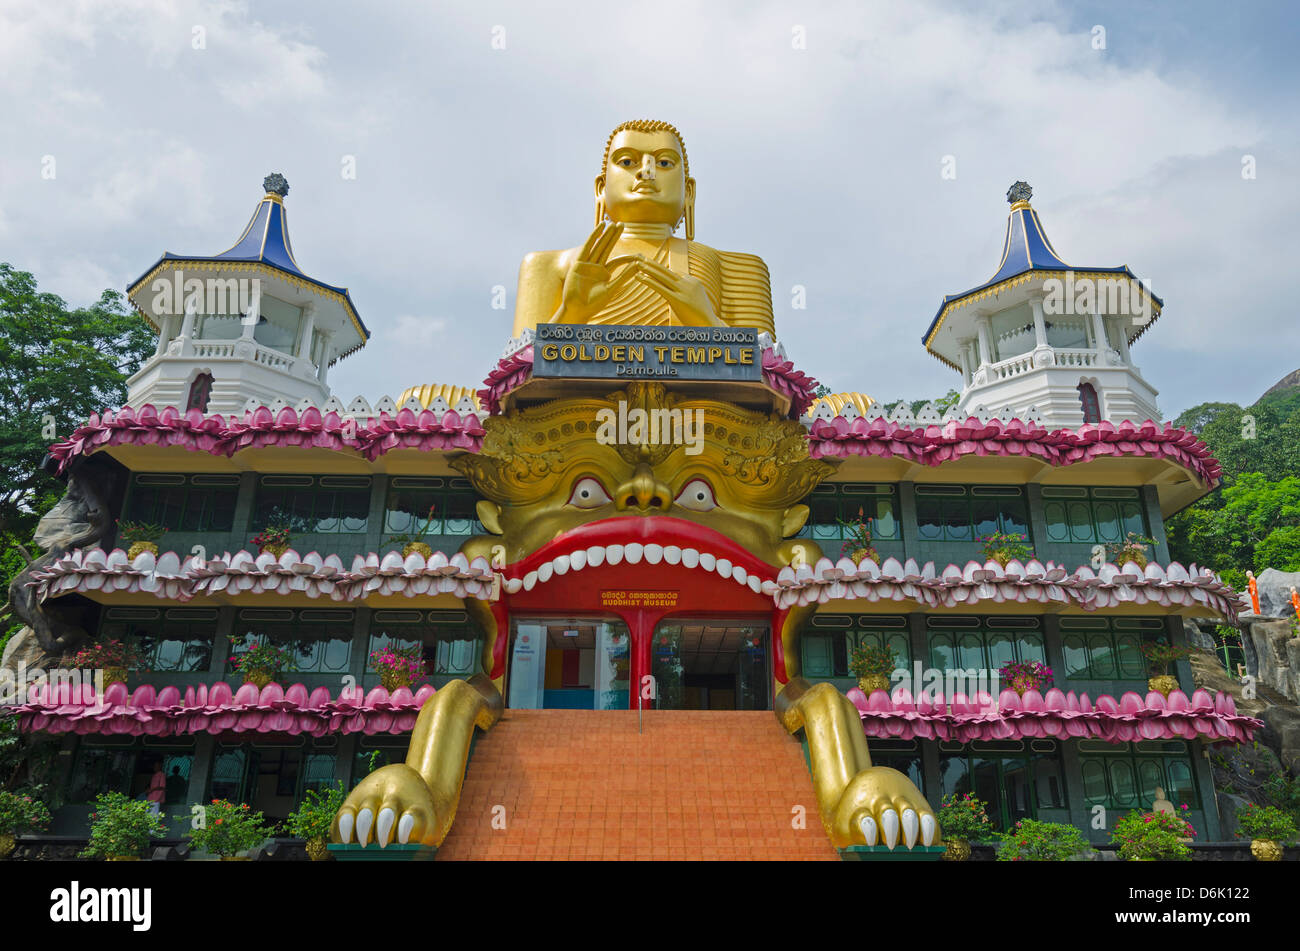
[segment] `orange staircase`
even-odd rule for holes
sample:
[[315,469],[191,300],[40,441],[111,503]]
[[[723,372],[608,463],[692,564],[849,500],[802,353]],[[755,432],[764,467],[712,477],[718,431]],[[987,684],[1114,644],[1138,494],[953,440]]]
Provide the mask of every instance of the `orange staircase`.
[[[770,711],[646,711],[640,735],[635,711],[508,710],[495,728],[479,736],[469,764],[455,823],[437,855],[438,860],[741,860],[838,859],[821,826],[812,785],[799,742],[786,734]],[[795,807],[802,806],[802,827],[798,828]]]

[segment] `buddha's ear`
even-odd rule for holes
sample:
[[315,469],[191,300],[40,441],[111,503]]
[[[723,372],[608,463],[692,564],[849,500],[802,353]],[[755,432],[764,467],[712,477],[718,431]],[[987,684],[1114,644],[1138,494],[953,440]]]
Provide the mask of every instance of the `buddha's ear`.
[[688,241],[694,240],[695,228],[695,214],[696,180],[692,178],[687,178],[685,183],[686,189],[685,214],[685,236]]
[[503,530],[500,524],[500,506],[488,500],[481,500],[476,503],[476,513],[479,521],[488,532],[497,535],[503,534]]
[[802,529],[810,514],[809,506],[803,504],[799,504],[786,509],[783,514],[782,527],[782,538],[792,537]]
[[594,181],[594,189],[596,202],[595,207],[595,226],[599,227],[603,224],[606,215],[605,211],[604,196],[606,182],[604,174],[600,174]]

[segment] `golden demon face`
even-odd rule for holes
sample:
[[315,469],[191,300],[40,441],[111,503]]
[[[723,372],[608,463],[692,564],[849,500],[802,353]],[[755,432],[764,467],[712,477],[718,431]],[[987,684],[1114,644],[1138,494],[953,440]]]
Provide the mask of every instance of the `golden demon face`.
[[[701,537],[712,531],[732,540],[771,566],[788,561],[782,540],[800,531],[809,513],[799,501],[833,469],[832,464],[809,459],[804,431],[798,423],[747,411],[719,401],[682,398],[656,383],[635,383],[602,399],[564,399],[487,421],[482,453],[461,457],[453,463],[489,501],[479,505],[480,521],[499,538],[476,539],[469,546],[477,554],[484,543],[504,546],[506,564],[518,562],[565,534],[598,521],[654,518],[655,531]],[[616,524],[602,526],[617,533]]]

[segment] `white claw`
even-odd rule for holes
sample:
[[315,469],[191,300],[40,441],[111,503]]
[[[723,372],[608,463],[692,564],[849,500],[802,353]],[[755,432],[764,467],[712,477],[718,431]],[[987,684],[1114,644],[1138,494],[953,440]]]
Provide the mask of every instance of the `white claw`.
[[396,815],[393,809],[389,807],[383,807],[379,813],[376,828],[376,835],[378,843],[382,849],[389,843],[391,831],[396,819]]
[[398,825],[398,842],[401,844],[407,844],[415,822],[414,816],[408,813],[403,816]]
[[902,818],[903,838],[906,846],[910,851],[915,844],[917,839],[919,828],[919,823],[917,814],[913,809],[909,808],[903,811]]
[[343,813],[339,818],[339,831],[340,839],[343,844],[350,844],[354,825],[354,816],[350,813]]
[[893,850],[898,842],[900,825],[898,813],[891,808],[884,811],[881,817],[881,824],[884,841],[888,849]]
[[935,818],[930,814],[926,814],[921,817],[920,823],[922,844],[929,847],[933,844],[936,827]]
[[367,845],[370,831],[374,821],[373,811],[368,807],[360,810],[357,814],[356,821],[357,843],[363,847]]
[[863,815],[859,822],[867,846],[876,846],[878,839],[878,829],[875,820],[869,815]]

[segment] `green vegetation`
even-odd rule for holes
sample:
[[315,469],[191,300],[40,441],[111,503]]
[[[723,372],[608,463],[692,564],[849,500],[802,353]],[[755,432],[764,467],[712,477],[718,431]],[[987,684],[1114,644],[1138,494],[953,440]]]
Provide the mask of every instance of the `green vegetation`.
[[997,861],[1067,861],[1090,851],[1091,847],[1079,829],[1068,824],[1044,822],[1030,819],[1021,819],[1009,832],[1002,834],[997,856]]

